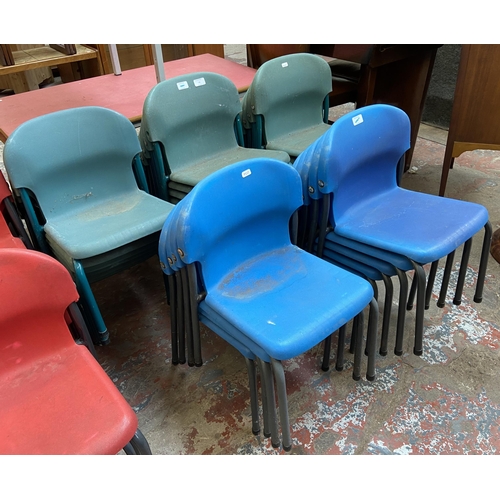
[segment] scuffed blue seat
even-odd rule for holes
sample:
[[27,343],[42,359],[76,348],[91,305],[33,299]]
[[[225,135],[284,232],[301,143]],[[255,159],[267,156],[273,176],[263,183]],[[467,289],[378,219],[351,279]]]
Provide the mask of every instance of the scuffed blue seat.
[[[284,373],[281,361],[298,356],[328,338],[332,333],[363,312],[365,307],[370,306],[371,326],[367,378],[373,380],[375,374],[374,359],[378,309],[371,285],[363,278],[328,263],[290,244],[289,219],[302,203],[302,189],[300,177],[291,165],[279,161],[261,158],[242,162],[223,168],[203,180],[178,204],[172,217],[167,220],[160,241],[160,258],[163,268],[180,258],[186,267],[196,270],[197,279],[187,279],[199,289],[195,291],[199,299],[198,310],[200,321],[209,320],[212,329],[223,337],[228,334],[242,344],[267,366],[271,366],[277,389],[284,450],[291,447]],[[362,337],[358,333],[357,346],[358,373]]]

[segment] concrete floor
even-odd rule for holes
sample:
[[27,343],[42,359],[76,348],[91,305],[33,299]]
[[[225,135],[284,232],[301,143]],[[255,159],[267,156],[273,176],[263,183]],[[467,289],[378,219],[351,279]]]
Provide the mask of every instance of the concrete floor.
[[[451,294],[458,269],[453,272],[446,306],[442,310],[436,306],[441,274],[436,279],[432,304],[425,316],[424,352],[420,358],[412,354],[414,315],[411,310],[407,313],[404,355],[395,357],[390,347],[387,357],[377,356],[377,379],[373,382],[352,380],[352,357],[347,351],[344,371],[321,372],[321,346],[285,364],[293,445],[291,455],[378,455],[497,454],[500,450],[500,395],[498,376],[500,369],[499,264],[490,257],[482,304],[472,302],[482,234],[474,240],[462,305],[453,307]],[[169,314],[158,259],[153,259],[92,286],[110,332],[111,345],[97,348],[98,360],[137,413],[140,425],[155,455],[268,455],[285,454],[284,450],[272,448],[269,438],[252,435],[246,367],[241,355],[207,328],[202,327],[203,366],[199,368],[171,364]],[[448,181],[447,196],[480,203],[487,206],[494,231],[500,226],[500,153],[491,151],[465,153],[456,160]],[[423,125],[420,130],[410,171],[403,176],[403,187],[437,195],[447,132]],[[395,287],[392,324],[396,322],[397,284],[394,280]],[[348,110],[349,106],[332,110],[332,117]],[[379,296],[382,314],[384,292],[381,284]],[[242,57],[241,50],[235,49],[231,57]],[[392,327],[389,346],[394,346],[394,331]],[[461,252],[455,257],[458,264]]]

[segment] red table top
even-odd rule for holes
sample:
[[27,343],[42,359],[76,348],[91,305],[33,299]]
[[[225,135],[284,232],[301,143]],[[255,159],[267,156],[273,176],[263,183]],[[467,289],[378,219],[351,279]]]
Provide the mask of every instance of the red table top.
[[[11,133],[22,123],[32,118],[59,110],[84,106],[100,106],[115,110],[135,122],[141,119],[144,100],[151,89],[156,83],[155,67],[153,65],[124,71],[118,76],[111,74],[81,80],[0,98],[0,140],[5,142]],[[198,71],[206,71],[221,74],[232,80],[239,92],[245,91],[253,80],[255,69],[209,54],[200,55],[171,61],[164,62],[165,78],[169,78]]]

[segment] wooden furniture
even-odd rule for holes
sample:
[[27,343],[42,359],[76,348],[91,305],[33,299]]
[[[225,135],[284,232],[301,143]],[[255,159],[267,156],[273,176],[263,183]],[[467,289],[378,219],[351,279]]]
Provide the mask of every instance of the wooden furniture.
[[460,62],[448,136],[442,170],[439,195],[444,197],[449,170],[453,167],[454,160],[464,152],[478,149],[493,150],[500,150],[500,45],[475,44],[462,46]]
[[[85,106],[101,106],[120,112],[133,122],[141,121],[143,103],[148,93],[156,83],[155,67],[151,65],[124,71],[119,77],[112,74],[95,77],[5,97],[0,100],[0,140],[5,142],[10,134],[22,123],[37,116],[64,109]],[[208,71],[221,74],[232,80],[240,93],[249,87],[256,70],[240,64],[207,53],[191,57],[165,62],[164,69],[167,78],[198,71]]]
[[368,104],[381,103],[392,104],[404,110],[409,116],[412,128],[411,133],[411,147],[405,158],[405,171],[410,168],[413,151],[416,141],[436,53],[440,45],[370,45],[337,44],[333,45],[311,45],[311,52],[342,60],[361,64],[357,90],[356,107],[359,108]]
[[[102,74],[102,69],[101,65],[84,75],[83,66],[76,68],[73,64],[91,60],[99,60],[100,56],[99,49],[85,45],[66,46],[66,49],[56,48],[50,46],[42,45],[28,48],[14,47],[18,50],[13,50],[12,53],[14,64],[10,65],[4,65],[0,64],[0,80],[6,88],[13,88],[16,94],[30,90],[34,90],[38,88],[38,79],[33,82],[28,79],[26,72],[34,70],[38,71],[42,69],[47,70],[54,65],[58,67],[63,81],[72,81],[81,77],[88,77]],[[77,74],[80,71],[82,75]]]

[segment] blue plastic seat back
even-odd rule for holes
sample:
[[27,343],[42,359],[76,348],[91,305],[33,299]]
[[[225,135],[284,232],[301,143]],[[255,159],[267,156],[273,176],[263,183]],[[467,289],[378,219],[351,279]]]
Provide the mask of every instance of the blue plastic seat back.
[[84,107],[60,111],[35,118],[19,126],[7,140],[4,150],[4,162],[10,179],[15,189],[26,188],[34,192],[45,216],[49,219],[98,204],[109,198],[117,198],[138,190],[132,167],[133,159],[141,151],[135,128],[126,117],[114,111],[99,107]]
[[344,213],[351,206],[376,197],[397,188],[397,169],[399,160],[410,146],[410,122],[406,113],[397,107],[381,104],[374,104],[351,112],[343,116],[332,125],[329,130],[298,157],[296,162],[310,164],[309,173],[309,180],[316,184],[316,190],[322,193],[334,193],[333,213],[338,214]]
[[152,149],[151,143],[159,142],[168,161],[168,166],[171,172],[178,170],[230,149],[236,149],[238,145],[234,129],[235,118],[242,111],[238,92],[234,84],[224,76],[208,72],[198,72],[169,79],[157,84],[149,93],[144,103],[140,135],[141,144],[145,152]]
[[187,263],[200,262],[206,289],[217,285],[220,279],[242,263],[263,253],[290,246],[289,221],[292,214],[302,203],[302,189],[300,177],[293,167],[288,164],[276,160],[259,158],[254,160],[246,160],[221,169],[197,184],[188,196],[179,202],[182,207],[177,228],[177,243],[184,254],[182,258]]
[[266,138],[269,142],[282,135],[323,123],[323,105],[325,98],[332,90],[332,82],[331,73],[328,63],[317,55],[305,53],[296,53],[274,58],[264,63],[257,71],[243,102],[243,121],[254,121],[253,115],[263,115]]

